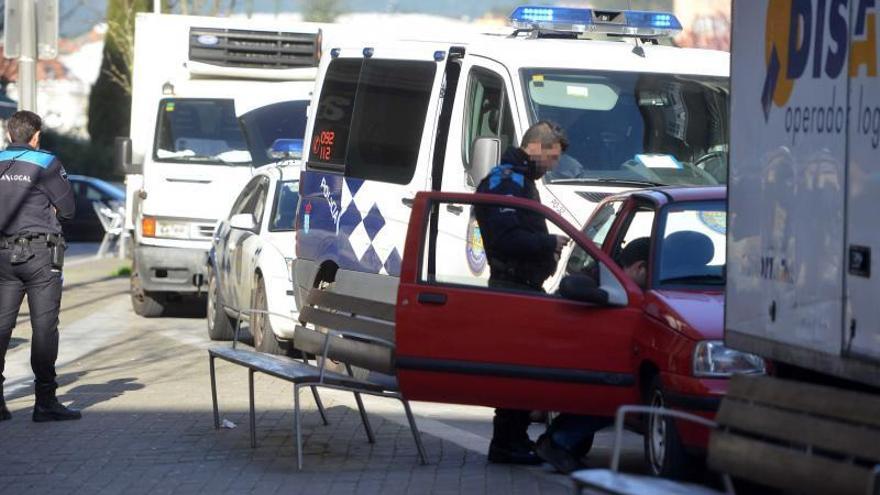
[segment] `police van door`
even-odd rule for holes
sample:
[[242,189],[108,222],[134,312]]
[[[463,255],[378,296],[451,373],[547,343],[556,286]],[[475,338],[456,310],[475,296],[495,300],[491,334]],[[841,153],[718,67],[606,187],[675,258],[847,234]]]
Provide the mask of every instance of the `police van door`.
[[[466,57],[456,94],[445,155],[441,188],[442,192],[474,192],[481,179],[481,174],[469,169],[474,143],[480,137],[500,138],[502,154],[509,147],[518,144],[516,105],[512,105],[512,90],[509,73],[501,64],[478,56]],[[438,214],[438,236],[437,247],[440,259],[444,260],[445,269],[458,275],[488,279],[488,267],[479,228],[469,205],[447,204]]]
[[[428,188],[435,126],[444,63],[436,53],[437,49],[427,44],[410,45],[401,44],[394,47],[334,51],[336,58],[329,63],[312,129],[307,171],[303,174],[302,190],[304,203],[310,205],[310,228],[302,230],[297,245],[306,258],[331,259],[339,265],[336,281],[342,286],[353,288],[356,296],[393,301],[393,292],[377,294],[376,287],[369,275],[398,275],[410,210],[415,193]],[[345,66],[345,81],[339,79]],[[349,278],[352,283],[340,283]]]

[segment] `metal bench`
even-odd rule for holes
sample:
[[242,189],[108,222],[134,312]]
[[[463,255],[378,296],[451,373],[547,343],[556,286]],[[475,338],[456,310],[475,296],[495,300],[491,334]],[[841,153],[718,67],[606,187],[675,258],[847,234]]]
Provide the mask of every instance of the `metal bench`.
[[[223,306],[237,314],[237,319],[231,346],[220,345],[211,347],[208,351],[214,423],[215,430],[220,428],[220,419],[217,395],[215,364],[217,358],[245,367],[249,372],[249,422],[251,447],[256,448],[254,374],[260,372],[295,384],[316,383],[318,374],[315,367],[310,365],[306,360],[299,361],[287,357],[272,355],[237,346],[241,331],[241,325],[244,313],[262,313],[292,320],[291,316],[256,309],[240,310]],[[312,391],[324,425],[329,425],[322,402],[316,388],[312,387]]]
[[[394,375],[394,306],[317,290],[310,291],[300,314],[293,341],[294,349],[301,354],[302,360],[267,354],[237,346],[244,313],[261,313],[287,318],[291,317],[256,309],[240,310],[226,307],[238,315],[231,346],[216,346],[208,349],[215,429],[220,427],[215,368],[217,358],[245,367],[249,370],[249,411],[251,446],[256,447],[254,386],[253,375],[259,372],[293,383],[294,423],[297,447],[297,463],[301,470],[303,462],[300,391],[304,386],[311,389],[324,424],[329,424],[317,388],[322,387],[353,392],[369,443],[374,443],[375,439],[361,396],[365,394],[396,399],[402,402],[416,444],[421,463],[427,463],[424,447],[408,402],[400,394]],[[342,362],[346,374],[327,369],[328,361]],[[365,377],[355,377],[354,366],[369,372]],[[316,364],[310,364],[308,355],[314,355]]]
[[[305,386],[316,386],[353,392],[370,444],[375,440],[361,396],[365,394],[398,400],[403,406],[417,449],[422,464],[427,464],[427,458],[415,420],[408,402],[400,393],[396,380],[394,328],[395,305],[367,300],[316,289],[309,292],[303,305],[300,309],[300,324],[295,328],[293,346],[304,355],[313,354],[318,357],[319,378],[317,382],[308,384],[295,384],[295,423],[298,451],[298,463],[302,465],[302,447],[299,399],[299,389]],[[333,373],[326,369],[328,360],[342,363],[348,375]],[[356,377],[354,371],[355,366],[367,373],[365,377]]]
[[[736,376],[731,381],[727,396],[723,400],[715,422],[677,411],[659,410],[660,413],[703,424],[713,428],[708,451],[708,466],[721,474],[726,494],[736,493],[731,477],[781,490],[786,493],[880,495],[880,398],[870,394],[762,376]],[[582,470],[572,474],[576,493],[603,494],[668,493],[694,494],[719,493],[704,487],[618,472],[623,419],[626,414],[650,412],[650,408],[639,406],[624,406],[618,411],[615,426],[615,441],[611,470]]]

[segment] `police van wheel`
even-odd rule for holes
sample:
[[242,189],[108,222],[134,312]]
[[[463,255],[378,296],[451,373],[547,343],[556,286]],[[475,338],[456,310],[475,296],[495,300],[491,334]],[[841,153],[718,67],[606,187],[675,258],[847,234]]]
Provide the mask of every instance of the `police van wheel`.
[[206,308],[206,316],[209,338],[214,341],[225,341],[232,340],[234,336],[234,327],[230,318],[222,307],[218,304],[219,298],[219,289],[216,276],[214,272],[213,268],[209,268],[208,283],[208,290]]
[[162,298],[160,294],[147,291],[144,290],[140,282],[139,276],[136,268],[133,268],[130,280],[131,291],[130,289],[132,306],[135,313],[140,316],[145,317],[158,317],[164,312],[164,306]]
[[[258,351],[270,354],[281,355],[286,354],[285,350],[281,348],[272,328],[268,315],[260,313],[254,313],[251,318],[251,324],[254,341],[254,346]],[[265,287],[265,283],[261,275],[256,275],[254,290],[252,294],[252,307],[257,310],[268,311],[268,305]]]

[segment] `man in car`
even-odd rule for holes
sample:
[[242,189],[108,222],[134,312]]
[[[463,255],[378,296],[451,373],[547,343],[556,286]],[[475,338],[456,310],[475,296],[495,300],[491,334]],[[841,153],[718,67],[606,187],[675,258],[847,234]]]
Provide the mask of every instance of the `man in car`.
[[[542,284],[556,271],[558,256],[569,239],[548,233],[546,222],[540,214],[514,208],[476,207],[475,214],[484,240],[490,272],[489,286],[516,290],[543,291]],[[535,181],[557,166],[561,154],[567,146],[567,139],[561,128],[549,121],[541,121],[529,128],[524,135],[520,147],[507,149],[500,162],[478,186],[477,191],[481,193],[498,194],[541,202]],[[493,435],[488,454],[489,461],[499,463],[540,464],[541,460],[536,454],[527,432],[530,421],[530,411],[498,408],[493,419]]]
[[[612,424],[613,419],[608,417],[568,414],[560,414],[553,421],[545,433],[539,438],[536,451],[540,458],[554,466],[559,472],[568,473],[584,467],[580,461],[591,449],[595,433],[601,429]],[[629,241],[618,256],[618,263],[629,277],[640,287],[644,289],[647,284],[648,270],[647,266],[650,249],[650,239],[646,236]]]

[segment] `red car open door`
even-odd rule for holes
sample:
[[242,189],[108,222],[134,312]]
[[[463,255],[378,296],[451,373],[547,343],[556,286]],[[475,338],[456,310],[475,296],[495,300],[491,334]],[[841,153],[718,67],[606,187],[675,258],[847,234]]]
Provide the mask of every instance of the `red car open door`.
[[[637,378],[633,372],[634,353],[633,336],[640,319],[641,291],[599,248],[554,212],[536,202],[494,195],[419,193],[413,209],[401,273],[396,324],[398,379],[407,399],[525,409],[551,410],[612,416],[618,405],[638,402]],[[570,267],[560,267],[545,285],[549,292],[503,289],[488,286],[488,273],[460,273],[460,268],[437,257],[439,215],[458,213],[468,205],[529,209],[545,217],[551,230],[559,231],[573,240],[577,255],[570,257],[582,268],[587,268],[607,296],[607,302],[581,302],[556,295],[555,286]],[[462,247],[471,256],[480,256],[483,244],[478,232]]]

